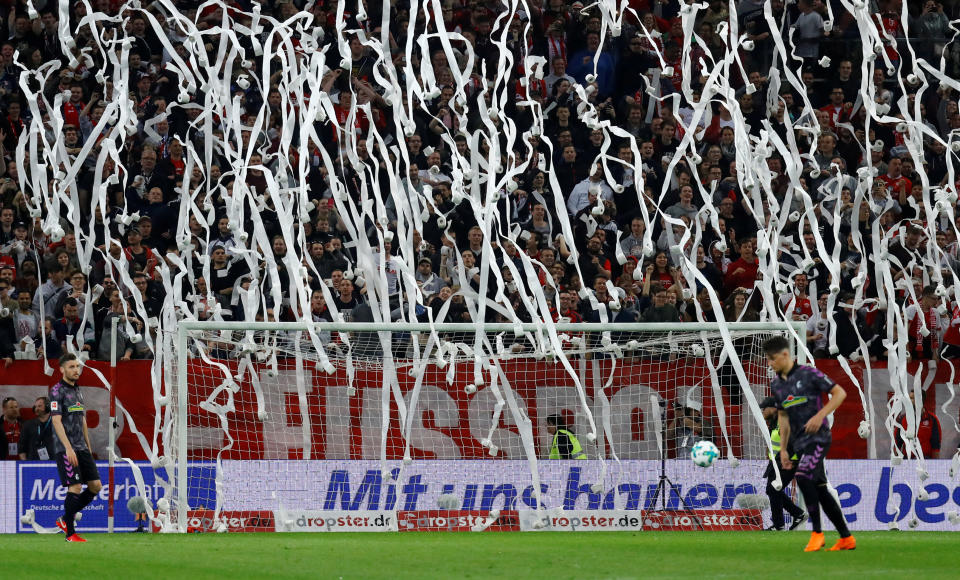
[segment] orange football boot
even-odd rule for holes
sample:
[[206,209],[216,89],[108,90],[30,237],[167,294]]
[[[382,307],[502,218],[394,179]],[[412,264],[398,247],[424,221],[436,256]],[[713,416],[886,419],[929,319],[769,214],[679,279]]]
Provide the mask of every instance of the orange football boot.
[[821,532],[812,532],[811,537],[807,545],[804,550],[806,552],[815,552],[820,550],[824,547],[825,543],[824,534]]
[[856,540],[852,535],[845,538],[841,538],[827,551],[856,550]]

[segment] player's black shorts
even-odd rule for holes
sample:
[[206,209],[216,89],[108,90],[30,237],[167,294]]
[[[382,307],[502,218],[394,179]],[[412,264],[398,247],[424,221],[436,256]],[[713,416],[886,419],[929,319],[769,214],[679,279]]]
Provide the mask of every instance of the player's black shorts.
[[100,479],[99,473],[96,465],[91,453],[86,450],[75,450],[78,461],[78,465],[75,467],[67,461],[65,452],[57,453],[56,460],[61,483],[62,487],[68,487],[72,485],[84,483],[91,481]]
[[799,459],[794,462],[795,468],[795,476],[798,481],[804,479],[809,479],[819,484],[827,482],[824,463],[828,450],[830,446],[830,442],[812,442],[799,449],[793,450]]

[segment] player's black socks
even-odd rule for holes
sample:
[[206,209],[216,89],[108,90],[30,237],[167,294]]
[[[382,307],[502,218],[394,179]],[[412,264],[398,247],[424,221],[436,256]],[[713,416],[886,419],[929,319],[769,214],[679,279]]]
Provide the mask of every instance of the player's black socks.
[[824,512],[833,524],[839,533],[842,539],[851,535],[847,526],[840,507],[835,497],[831,494],[826,485],[818,485],[819,502]]
[[81,494],[70,493],[68,492],[64,501],[64,514],[63,519],[67,529],[66,534],[68,537],[74,534],[75,532],[74,522],[75,516],[82,508],[81,503],[82,503]]
[[89,491],[89,489],[85,489],[79,496],[80,502],[81,502],[77,512],[82,511],[97,495]]
[[816,533],[822,533],[821,520],[819,506],[820,497],[818,491],[818,487],[810,478],[797,478],[797,482],[803,496],[812,527],[812,531]]

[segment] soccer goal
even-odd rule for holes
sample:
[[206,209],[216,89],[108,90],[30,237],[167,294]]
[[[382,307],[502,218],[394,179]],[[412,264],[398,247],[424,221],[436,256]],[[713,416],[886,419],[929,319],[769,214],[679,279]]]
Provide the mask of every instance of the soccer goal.
[[[632,516],[621,520],[640,530],[647,512],[721,512],[738,509],[738,496],[762,493],[769,436],[756,402],[769,392],[770,375],[760,346],[771,334],[802,336],[803,328],[782,323],[706,324],[340,324],[183,322],[178,329],[173,367],[167,368],[162,461],[170,489],[158,515],[166,531],[185,531],[206,525],[209,529],[280,530],[445,529],[512,524],[534,528],[558,528],[572,521],[607,521],[585,516],[602,510]],[[688,457],[693,444],[706,439],[716,444],[722,457],[708,469],[696,466]],[[584,514],[578,520],[556,514]],[[647,528],[663,523],[646,518]]]

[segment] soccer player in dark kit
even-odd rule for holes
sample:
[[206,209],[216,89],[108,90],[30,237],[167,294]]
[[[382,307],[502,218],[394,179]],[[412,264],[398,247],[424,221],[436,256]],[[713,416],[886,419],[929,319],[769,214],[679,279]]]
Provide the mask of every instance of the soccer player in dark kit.
[[[783,337],[773,337],[764,342],[764,349],[769,365],[777,374],[770,386],[779,412],[781,446],[781,465],[786,471],[795,467],[791,457],[796,455],[795,477],[805,501],[813,531],[805,552],[819,551],[825,544],[821,523],[820,508],[825,513],[840,534],[840,539],[829,551],[850,550],[856,549],[856,542],[848,529],[838,502],[828,489],[824,463],[831,441],[831,434],[827,419],[828,415],[838,408],[845,398],[845,390],[814,367],[797,364],[791,353],[789,341]],[[828,392],[831,396],[830,400],[824,405],[822,396]]]
[[[51,414],[56,437],[54,443],[54,452],[62,485],[68,489],[64,504],[64,515],[57,520],[57,526],[65,533],[67,542],[86,542],[75,531],[74,524],[75,516],[94,499],[102,487],[99,474],[93,458],[85,415],[85,407],[77,383],[83,367],[75,354],[65,354],[59,360],[62,379],[49,389]],[[85,490],[81,489],[84,482],[87,486]]]

